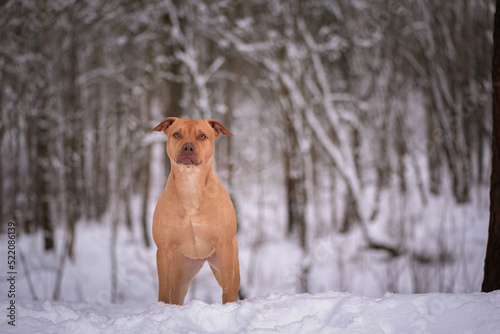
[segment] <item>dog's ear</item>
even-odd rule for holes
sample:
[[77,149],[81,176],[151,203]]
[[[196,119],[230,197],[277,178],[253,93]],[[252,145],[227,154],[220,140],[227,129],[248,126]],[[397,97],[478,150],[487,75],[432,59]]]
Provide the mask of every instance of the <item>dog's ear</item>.
[[159,124],[154,128],[150,131],[150,133],[154,131],[159,131],[157,132],[163,131],[166,135],[167,133],[167,129],[178,119],[175,117],[168,117]]
[[217,137],[221,134],[225,135],[229,135],[233,136],[233,134],[224,127],[219,121],[211,119],[208,120],[208,121],[210,125],[214,130],[216,133],[216,137]]

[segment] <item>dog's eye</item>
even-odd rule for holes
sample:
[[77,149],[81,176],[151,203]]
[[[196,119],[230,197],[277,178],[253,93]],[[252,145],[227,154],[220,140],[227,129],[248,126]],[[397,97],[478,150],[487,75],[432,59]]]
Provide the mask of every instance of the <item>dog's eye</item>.
[[199,139],[205,139],[208,137],[204,134],[200,134],[199,137]]
[[173,136],[177,138],[180,138],[181,136],[179,132],[175,132]]

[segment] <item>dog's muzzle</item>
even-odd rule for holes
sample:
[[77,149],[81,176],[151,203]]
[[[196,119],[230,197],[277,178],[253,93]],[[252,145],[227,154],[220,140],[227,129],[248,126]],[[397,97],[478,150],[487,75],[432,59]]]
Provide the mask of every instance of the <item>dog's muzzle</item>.
[[176,157],[175,161],[176,163],[188,166],[196,166],[201,164],[201,161],[198,160],[197,152],[196,151],[196,147],[191,143],[187,143],[183,144]]

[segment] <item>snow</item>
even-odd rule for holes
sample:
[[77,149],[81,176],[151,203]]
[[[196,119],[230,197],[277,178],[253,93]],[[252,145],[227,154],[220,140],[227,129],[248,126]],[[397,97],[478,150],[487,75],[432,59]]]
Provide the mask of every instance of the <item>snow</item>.
[[[387,294],[382,298],[371,298],[349,293],[328,292],[314,295],[304,294],[293,295],[278,293],[224,305],[220,304],[208,304],[199,300],[193,300],[182,306],[167,305],[163,303],[152,303],[148,305],[109,305],[101,308],[95,304],[63,302],[18,302],[17,307],[18,316],[15,327],[9,326],[7,317],[1,317],[0,329],[2,333],[121,333],[268,333],[450,333],[496,333],[500,327],[500,292],[463,294],[437,294],[407,295]],[[9,304],[3,300],[0,305],[4,310]]]
[[[500,292],[478,293],[484,255],[484,238],[487,220],[483,210],[465,209],[451,210],[438,201],[433,201],[446,212],[450,222],[459,221],[455,214],[472,223],[467,224],[467,230],[454,235],[468,235],[458,252],[465,254],[459,262],[465,267],[448,266],[451,282],[444,276],[438,276],[428,267],[422,282],[431,290],[437,285],[453,286],[453,292],[463,291],[472,293],[382,294],[390,286],[401,292],[412,291],[406,259],[389,262],[378,254],[360,256],[361,232],[318,238],[310,253],[312,269],[310,275],[311,294],[296,294],[302,253],[295,243],[280,239],[269,240],[258,247],[248,243],[253,238],[244,233],[240,234],[240,261],[244,293],[248,299],[221,306],[221,291],[207,265],[195,278],[183,306],[168,305],[156,302],[157,284],[154,247],[147,249],[142,246],[138,225],[132,233],[124,227],[118,228],[118,292],[116,304],[111,303],[110,283],[112,275],[108,251],[112,228],[107,224],[77,224],[76,257],[74,262],[67,263],[62,283],[61,301],[51,301],[58,255],[36,251],[42,248],[42,235],[19,236],[17,245],[28,257],[28,266],[38,301],[34,301],[28,287],[25,263],[20,263],[16,284],[16,327],[8,324],[5,276],[1,277],[0,288],[2,292],[0,324],[0,333],[283,333],[496,333],[500,327]],[[468,286],[459,276],[464,269],[470,270]],[[379,281],[384,273],[393,276],[394,282]],[[334,292],[330,290],[346,290],[351,292]],[[56,240],[63,240],[62,234]]]

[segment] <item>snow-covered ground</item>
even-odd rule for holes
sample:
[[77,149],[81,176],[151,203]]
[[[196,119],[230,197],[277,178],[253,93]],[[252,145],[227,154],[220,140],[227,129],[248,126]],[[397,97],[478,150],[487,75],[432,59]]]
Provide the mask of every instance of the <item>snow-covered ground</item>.
[[[22,302],[17,305],[18,316],[15,327],[9,326],[7,317],[1,317],[0,329],[1,333],[73,333],[118,333],[122,334],[133,333],[145,334],[152,333],[371,333],[440,333],[498,333],[500,326],[500,292],[464,294],[435,294],[407,295],[387,294],[382,298],[369,298],[349,293],[328,292],[314,295],[301,294],[297,295],[273,294],[225,305],[217,304],[210,304],[197,300],[192,301],[183,306],[174,306],[161,303],[152,303],[148,305],[108,305],[104,307],[87,303],[53,302]],[[2,301],[1,308],[5,310],[8,304]]]
[[[252,254],[252,248],[242,243],[241,259],[243,278],[243,287],[248,299],[227,305],[220,305],[221,292],[207,266],[201,270],[189,292],[184,307],[156,303],[156,269],[154,263],[155,248],[146,249],[141,245],[138,228],[132,233],[123,228],[119,228],[117,291],[117,304],[111,303],[110,229],[107,225],[83,224],[78,226],[75,261],[66,264],[61,291],[61,301],[52,301],[58,259],[35,249],[41,249],[41,235],[20,236],[17,250],[29,255],[26,263],[20,263],[16,286],[16,327],[9,326],[6,278],[2,277],[0,306],[4,311],[0,319],[0,333],[257,333],[498,333],[500,326],[500,292],[489,293],[425,294],[383,294],[377,297],[366,297],[377,292],[380,287],[373,289],[375,275],[362,278],[367,269],[348,256],[356,251],[356,245],[351,253],[347,248],[348,243],[360,242],[355,233],[345,240],[318,240],[319,250],[313,250],[314,269],[311,275],[312,294],[295,294],[297,274],[294,270],[301,254],[293,242],[275,241],[261,247],[258,255]],[[333,273],[330,263],[336,256],[337,247],[345,247],[346,263],[353,262],[344,271],[353,271],[343,278],[352,284],[356,282],[364,293],[331,292],[339,275],[347,273]],[[470,257],[479,250],[465,247],[470,267],[481,261],[480,256]],[[482,275],[480,268],[474,270],[479,279]],[[29,289],[30,280],[34,293]],[[361,288],[364,281],[365,291]]]
[[[65,263],[61,286],[60,302],[52,300],[64,237],[62,231],[57,231],[58,249],[56,253],[43,253],[42,234],[22,235],[17,239],[18,271],[16,282],[16,327],[9,326],[6,269],[0,276],[0,306],[4,311],[0,318],[0,333],[276,333],[498,333],[500,326],[500,292],[485,294],[479,293],[487,232],[487,212],[483,205],[456,206],[437,199],[433,211],[447,213],[437,215],[439,224],[426,224],[428,244],[422,244],[424,249],[432,250],[433,229],[450,231],[455,237],[445,238],[443,246],[449,247],[454,260],[439,267],[423,265],[415,269],[408,258],[390,259],[382,253],[366,250],[358,230],[345,235],[326,235],[316,239],[309,255],[309,262],[312,266],[309,278],[310,294],[297,294],[302,253],[296,242],[278,236],[274,239],[268,238],[256,246],[251,235],[240,232],[240,263],[242,275],[242,287],[247,299],[228,305],[221,305],[221,291],[207,266],[196,276],[186,298],[186,305],[181,307],[157,303],[157,283],[154,246],[147,249],[142,245],[140,228],[137,224],[132,232],[122,226],[118,230],[115,304],[111,302],[113,293],[111,282],[113,277],[110,251],[111,229],[109,223],[82,222],[77,227],[74,261]],[[456,294],[414,294],[414,284],[424,286],[430,291],[449,291]],[[387,294],[382,291],[397,291],[403,294]],[[0,245],[6,245],[6,237],[2,235]],[[20,261],[21,251],[25,259]]]

